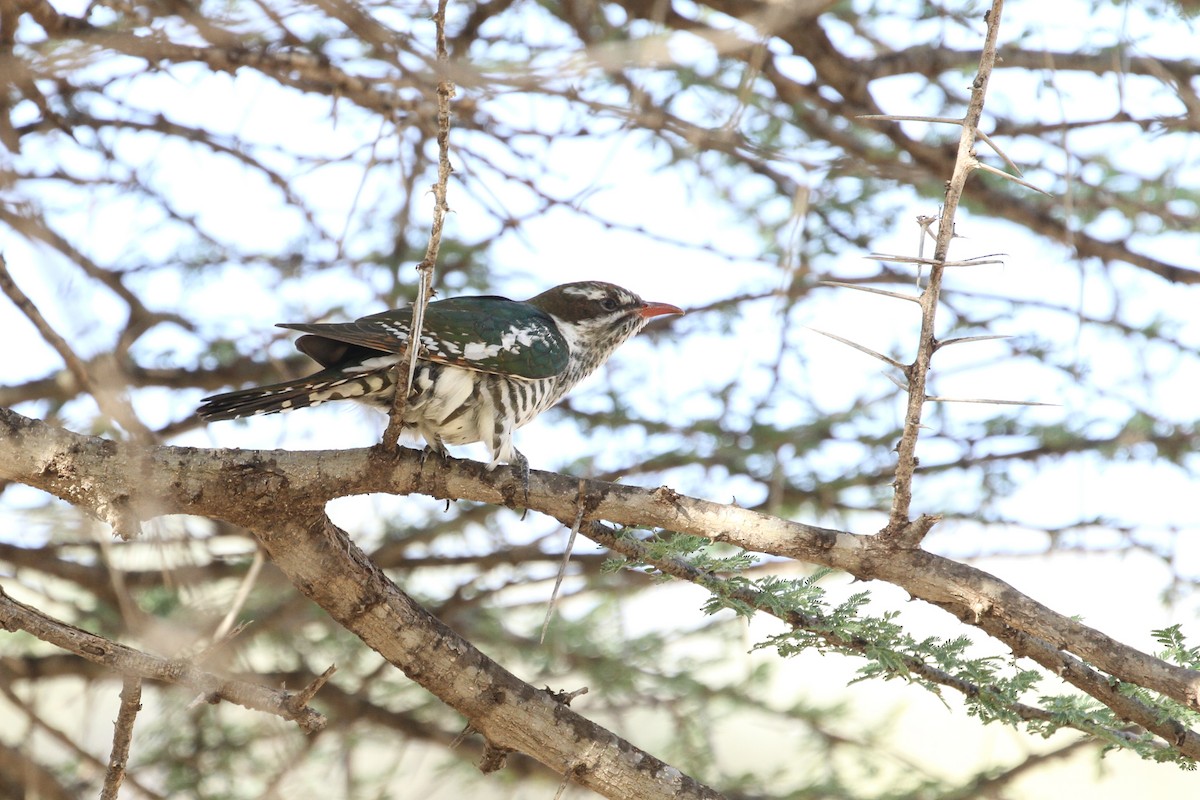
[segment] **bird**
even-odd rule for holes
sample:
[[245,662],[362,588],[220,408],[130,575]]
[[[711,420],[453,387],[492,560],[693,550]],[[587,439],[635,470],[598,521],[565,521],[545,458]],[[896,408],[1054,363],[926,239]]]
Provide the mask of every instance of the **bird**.
[[[454,297],[428,302],[421,327],[417,365],[402,419],[404,430],[423,437],[429,451],[446,456],[446,446],[483,442],[490,453],[489,471],[503,461],[513,467],[528,493],[528,461],[514,446],[512,433],[551,407],[655,317],[685,313],[673,304],[645,301],[627,289],[600,280],[561,284],[522,302],[495,295]],[[304,378],[204,397],[196,413],[207,422],[295,410],[338,400],[354,400],[388,411],[393,407],[398,364],[405,360],[412,341],[413,309],[409,307],[381,312],[347,323],[284,323],[277,326],[303,333],[294,345],[324,369]]]

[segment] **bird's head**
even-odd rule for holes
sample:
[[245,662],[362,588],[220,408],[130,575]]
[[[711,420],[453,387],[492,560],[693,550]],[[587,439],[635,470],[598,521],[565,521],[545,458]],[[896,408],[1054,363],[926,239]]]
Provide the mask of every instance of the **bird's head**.
[[665,303],[644,301],[631,291],[609,283],[597,281],[585,281],[558,285],[527,301],[553,317],[567,340],[573,353],[583,350],[597,351],[602,361],[618,346],[641,330],[655,316],[684,313],[679,307]]

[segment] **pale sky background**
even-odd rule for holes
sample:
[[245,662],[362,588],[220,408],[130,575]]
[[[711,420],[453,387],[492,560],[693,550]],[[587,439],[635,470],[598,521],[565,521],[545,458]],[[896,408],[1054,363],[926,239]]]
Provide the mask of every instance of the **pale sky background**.
[[[778,267],[755,260],[761,246],[753,231],[710,200],[701,184],[667,169],[629,140],[558,142],[552,150],[559,181],[542,187],[553,192],[598,185],[588,208],[606,219],[646,227],[668,239],[712,243],[732,260],[603,229],[558,209],[526,224],[521,236],[503,239],[492,254],[500,274],[519,266],[537,277],[500,280],[493,291],[522,298],[564,281],[601,278],[685,308],[737,293],[780,286]],[[637,377],[638,401],[652,407],[703,409],[712,403],[696,364],[719,365],[720,375],[741,374],[749,386],[766,378],[747,355],[757,340],[800,339],[806,363],[789,366],[831,412],[860,395],[893,391],[878,363],[804,328],[810,326],[842,335],[884,352],[909,355],[917,323],[915,306],[845,290],[818,290],[786,321],[771,302],[759,303],[728,336],[686,335],[695,325],[685,317],[672,322],[680,341],[653,348],[634,340],[615,355],[621,369]],[[1092,386],[1072,386],[1051,370],[991,361],[1002,351],[988,344],[951,348],[935,360],[934,390],[943,395],[1027,400],[1058,404],[1026,413],[1046,423],[1099,413],[1107,402],[1119,420],[1124,396],[1179,419],[1195,418],[1199,362],[1178,363],[1155,350],[1131,364],[1131,353],[1062,317],[1026,309],[1007,322],[1007,332],[1074,340],[1077,360],[1090,365]],[[1150,630],[1177,621],[1196,639],[1196,597],[1165,607],[1154,601],[1168,578],[1162,565],[1143,555],[1032,556],[1045,548],[1045,535],[1018,529],[999,533],[949,521],[928,540],[928,548],[944,554],[995,553],[977,564],[1063,614],[1071,614],[1133,646],[1154,651]],[[1173,466],[1075,460],[1013,468],[1022,487],[1002,504],[1024,518],[1053,526],[1096,514],[1137,522],[1138,536],[1150,542],[1178,529],[1176,571],[1200,577],[1200,486]],[[132,281],[155,308],[188,304],[207,309],[212,330],[283,356],[292,342],[273,323],[312,319],[339,302],[359,316],[381,310],[359,277],[338,269],[273,289],[256,266],[233,267],[196,278],[158,269]],[[138,103],[159,106],[178,123],[224,127],[242,139],[275,142],[286,118],[290,141],[314,153],[339,153],[371,144],[378,134],[348,109],[331,128],[326,104],[310,98],[279,97],[252,74],[208,76],[201,70],[173,69],[155,82],[137,81]],[[1070,260],[1067,249],[961,211],[952,258],[1003,253],[1004,264],[952,271],[946,291],[985,291],[1008,298],[1064,298],[1100,315],[1115,302],[1111,288]],[[297,235],[296,218],[275,208],[272,189],[234,166],[195,162],[181,145],[157,146],[144,152],[147,179],[187,187],[173,196],[208,229],[266,251]],[[1044,743],[996,726],[985,728],[918,689],[896,682],[856,684],[845,691],[869,721],[883,708],[905,708],[898,722],[917,761],[947,769],[988,759],[1005,764]],[[4,233],[0,246],[18,283],[57,329],[87,354],[107,349],[124,319],[111,296],[39,249]],[[370,446],[384,428],[381,414],[328,405],[308,412],[257,419],[251,426],[219,423],[177,438],[172,444],[296,449]],[[68,212],[100,260],[154,261],[171,253],[176,235],[140,208],[100,197]],[[1057,82],[1055,92],[1039,86],[1035,77],[997,70],[987,104],[1052,119],[1084,109],[1095,118],[1118,111],[1117,78]],[[1072,777],[1074,790],[1095,798],[1182,794],[1196,779],[1171,766],[1141,765],[1134,756],[1115,754],[1100,774],[1086,755]],[[1118,278],[1119,300],[1133,318],[1159,315],[1180,322],[1179,339],[1200,345],[1200,289]],[[0,369],[0,382],[15,383],[44,375],[60,363],[18,312],[5,301],[0,308],[9,353]],[[1152,35],[1122,9],[1102,4],[1087,17],[1091,29],[1119,30],[1134,50],[1164,56],[1195,56],[1195,30]],[[350,165],[313,172],[300,182],[330,230],[341,231],[363,176],[360,167]],[[1044,41],[1023,44],[1061,50],[1101,37],[1080,26],[1079,3],[1012,2],[1005,17],[1042,16]],[[780,666],[790,688],[822,698],[851,679],[856,660],[805,655]],[[518,432],[517,443],[535,468],[556,469],[570,461],[570,427],[549,414]],[[352,497],[333,504],[334,519],[370,542],[379,513],[431,513],[440,502]],[[630,626],[700,619],[701,590],[671,586],[653,592],[654,614],[630,614]],[[758,502],[763,489],[747,479],[683,472],[674,487],[712,500]],[[904,206],[874,251],[913,255],[917,240],[916,215],[936,213],[936,203],[896,194]],[[878,608],[902,607],[906,623],[942,636],[960,631],[956,621],[885,586],[874,586]],[[147,390],[134,398],[146,422],[156,427],[191,412],[201,394]],[[181,331],[161,326],[138,347],[168,361],[187,361],[197,344]],[[451,182],[448,233],[477,232],[484,214],[474,199]],[[1200,270],[1200,252],[1166,236],[1137,242],[1141,250]],[[626,463],[645,443],[630,433],[602,442],[595,470]],[[953,480],[922,482],[918,476],[916,514],[954,504]],[[895,91],[875,93],[894,113],[918,113],[916,84],[896,78]],[[819,265],[833,279],[874,271],[864,252]],[[1123,86],[1126,111],[1177,113],[1136,91],[1143,83],[1130,77]],[[843,520],[804,519],[866,533],[881,526],[886,509]],[[1129,151],[1147,175],[1177,152],[1144,144]],[[1151,398],[1128,376],[1147,366],[1164,374]],[[992,409],[957,405],[948,412],[951,426],[986,417]],[[524,532],[514,523],[508,533],[514,540],[554,528],[554,523],[532,514]],[[0,509],[8,517],[37,493],[9,488]],[[8,526],[3,538],[30,541],[44,534],[36,525]],[[757,620],[747,628],[746,650],[773,630],[771,620]],[[513,101],[513,117],[546,113],[523,98]],[[1022,143],[1002,142],[1016,161],[1036,156]],[[1045,797],[1050,789],[1035,773],[1024,796]],[[392,190],[379,175],[362,188],[364,197]],[[1103,218],[1089,230],[1103,237],[1123,234]],[[1200,186],[1194,151],[1191,174],[1176,176],[1181,185]],[[731,655],[732,669],[773,654]],[[89,403],[80,400],[75,412],[81,423],[93,415]],[[682,41],[671,52],[684,59],[695,42]],[[980,40],[963,35],[950,45],[974,48]],[[761,745],[751,732],[740,739],[749,752]],[[786,739],[786,732],[763,731],[763,741]],[[493,181],[501,198],[525,202]],[[481,458],[475,445],[455,453]],[[455,168],[470,169],[469,158],[458,156]],[[35,142],[25,158],[37,161]]]

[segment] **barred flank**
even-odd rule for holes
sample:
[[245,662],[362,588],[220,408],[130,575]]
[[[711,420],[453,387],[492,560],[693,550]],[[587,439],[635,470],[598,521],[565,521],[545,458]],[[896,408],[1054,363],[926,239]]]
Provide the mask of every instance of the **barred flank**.
[[350,375],[334,370],[328,370],[306,378],[260,387],[211,396],[204,399],[197,412],[203,418],[210,421],[231,419],[289,411],[294,409],[316,406],[327,401],[356,398],[388,392],[392,384],[392,370],[388,368],[372,372]]

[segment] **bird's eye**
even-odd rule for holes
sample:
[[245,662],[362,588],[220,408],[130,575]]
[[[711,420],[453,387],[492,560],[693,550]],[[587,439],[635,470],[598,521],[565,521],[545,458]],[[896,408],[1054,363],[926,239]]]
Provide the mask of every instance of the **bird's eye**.
[[600,307],[607,312],[612,312],[617,310],[618,306],[617,302],[612,297],[607,297],[600,302]]

